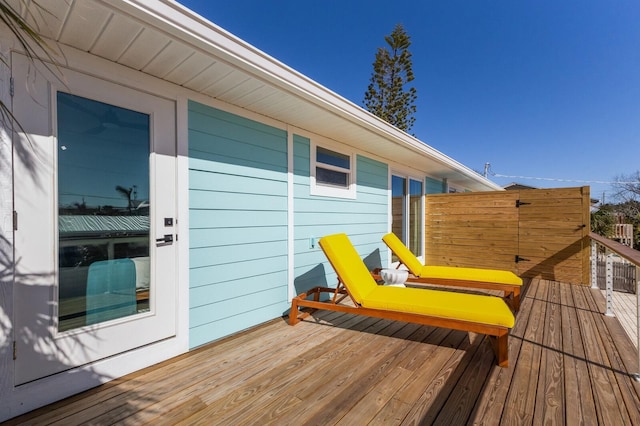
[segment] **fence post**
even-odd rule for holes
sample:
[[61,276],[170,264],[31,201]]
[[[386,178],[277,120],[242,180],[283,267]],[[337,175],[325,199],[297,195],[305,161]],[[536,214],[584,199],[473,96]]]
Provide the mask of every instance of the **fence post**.
[[598,289],[597,274],[597,244],[595,240],[591,240],[591,289]]
[[635,269],[636,287],[636,306],[637,310],[636,315],[636,330],[637,336],[638,366],[638,372],[632,375],[633,379],[637,382],[640,382],[640,266],[636,265]]
[[613,290],[613,252],[607,249],[606,252],[606,310],[605,315],[610,317],[614,317],[615,315],[612,308]]

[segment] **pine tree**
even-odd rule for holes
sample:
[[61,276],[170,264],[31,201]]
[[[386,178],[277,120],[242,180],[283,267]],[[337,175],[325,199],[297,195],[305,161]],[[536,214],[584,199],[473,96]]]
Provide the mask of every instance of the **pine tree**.
[[378,48],[373,65],[373,71],[370,83],[363,102],[367,110],[407,133],[414,125],[416,109],[415,102],[417,98],[416,90],[413,86],[405,90],[405,85],[414,80],[411,57],[412,55],[408,49],[411,43],[410,38],[401,24],[397,24],[391,34],[385,37],[388,47]]

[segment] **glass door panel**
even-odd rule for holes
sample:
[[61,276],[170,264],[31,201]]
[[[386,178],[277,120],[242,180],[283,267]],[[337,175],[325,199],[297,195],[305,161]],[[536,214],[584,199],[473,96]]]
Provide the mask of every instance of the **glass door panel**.
[[409,218],[408,248],[417,256],[422,256],[422,219],[423,215],[422,200],[422,184],[420,181],[409,179]]
[[149,311],[149,230],[149,183],[150,115],[61,92],[57,92],[58,153],[58,183],[59,307],[58,330],[62,331]]
[[[405,240],[404,235],[406,207],[406,180],[405,178],[393,175],[392,178],[392,198],[391,202],[392,206],[392,221],[391,230],[399,239],[403,241]],[[392,262],[397,262],[398,260],[397,256],[392,253]]]

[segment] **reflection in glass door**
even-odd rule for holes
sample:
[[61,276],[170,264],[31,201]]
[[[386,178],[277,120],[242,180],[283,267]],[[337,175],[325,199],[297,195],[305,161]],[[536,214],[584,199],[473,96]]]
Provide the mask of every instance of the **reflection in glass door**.
[[[424,214],[423,207],[423,186],[421,181],[396,175],[392,175],[392,224],[391,229],[393,233],[401,239],[416,256],[422,256],[423,236],[423,219]],[[392,252],[392,262],[398,261],[397,257]]]
[[58,331],[64,331],[149,311],[150,275],[149,248],[150,234],[149,211],[149,193],[150,119],[149,115],[58,91],[57,97],[58,153],[58,269],[59,278],[58,295]]
[[408,201],[409,205],[408,241],[408,248],[417,256],[422,256],[422,250],[423,219],[422,194],[422,182],[413,179],[409,179],[409,197]]
[[[404,219],[406,215],[406,179],[400,176],[392,175],[392,198],[391,202],[392,208],[392,221],[391,230],[400,240],[405,241],[405,221]],[[398,259],[397,256],[392,251],[392,261],[397,263]]]

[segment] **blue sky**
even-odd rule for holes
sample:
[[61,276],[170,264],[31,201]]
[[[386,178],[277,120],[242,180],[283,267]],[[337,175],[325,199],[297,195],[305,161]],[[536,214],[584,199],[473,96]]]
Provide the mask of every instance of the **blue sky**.
[[495,176],[491,179],[502,186],[514,181],[539,187],[592,186],[592,197],[611,199],[613,191],[609,184],[573,182],[577,180],[607,182],[640,170],[640,26],[640,4],[637,0],[525,1],[499,0],[443,1],[280,0],[276,1],[238,0],[219,2],[204,0],[178,0],[183,4],[235,35],[360,106],[371,76],[375,52],[397,23],[403,24],[412,41],[413,65],[418,96],[416,122],[411,132],[424,142],[480,173],[488,161],[495,174],[556,179],[545,180]]

